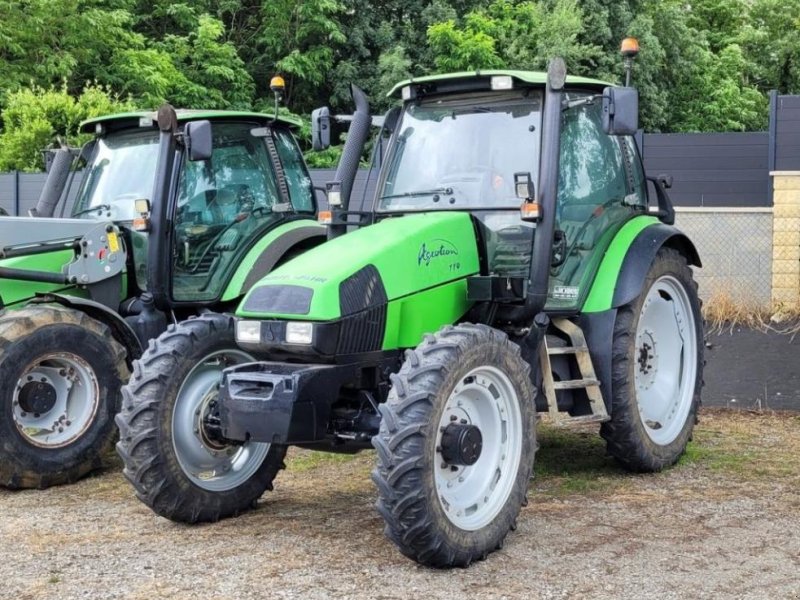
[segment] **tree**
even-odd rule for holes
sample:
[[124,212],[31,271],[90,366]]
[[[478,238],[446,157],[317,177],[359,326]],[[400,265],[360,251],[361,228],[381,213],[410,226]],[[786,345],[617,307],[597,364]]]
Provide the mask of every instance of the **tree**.
[[36,87],[18,90],[9,94],[2,116],[4,129],[0,136],[0,171],[18,170],[25,171],[35,171],[43,169],[43,160],[41,151],[49,147],[58,139],[73,146],[79,146],[92,136],[79,133],[79,123],[92,117],[133,109],[131,101],[120,98],[101,86],[88,83],[77,97],[72,96],[65,86],[58,88],[47,88]]

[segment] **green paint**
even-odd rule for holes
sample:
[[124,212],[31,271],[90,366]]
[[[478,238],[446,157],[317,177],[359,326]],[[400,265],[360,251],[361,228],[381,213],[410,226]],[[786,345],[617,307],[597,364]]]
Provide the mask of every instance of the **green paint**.
[[222,302],[233,300],[239,297],[244,293],[243,286],[253,266],[262,253],[280,237],[294,230],[305,227],[316,227],[322,237],[326,234],[326,228],[311,219],[304,219],[282,224],[262,237],[258,241],[248,252],[241,261],[221,298]]
[[[213,120],[223,120],[227,119],[240,121],[244,120],[265,123],[276,121],[282,124],[292,127],[301,127],[301,120],[286,116],[279,116],[275,120],[275,115],[248,111],[203,110],[178,109],[176,113],[179,122],[204,119]],[[157,127],[157,111],[132,111],[128,112],[101,116],[88,119],[80,123],[79,127],[82,132],[89,133],[94,133],[94,126],[98,123],[105,123],[129,121],[136,121],[136,127],[140,119],[150,119],[153,127]]]
[[[62,273],[62,267],[69,263],[73,258],[74,254],[73,250],[60,250],[53,252],[29,256],[6,259],[0,261],[0,266],[11,268],[32,270],[50,273]],[[65,288],[65,285],[6,279],[0,279],[0,297],[5,305],[9,305],[27,300],[34,297],[36,293],[44,293]]]
[[433,333],[445,325],[455,323],[468,311],[472,304],[467,299],[467,279],[460,279],[437,287],[390,302],[387,309],[387,323],[383,343],[383,349],[412,348],[419,344],[426,333]]
[[[511,76],[516,82],[531,86],[545,86],[547,79],[547,73],[543,72],[512,70],[481,70],[479,71],[468,71],[419,77],[403,81],[395,85],[387,95],[391,97],[400,97],[400,92],[403,87],[413,84],[434,83],[442,81],[467,80],[497,76]],[[567,76],[565,85],[599,88],[607,87],[613,84],[594,79],[576,76]]]
[[246,317],[316,320],[332,320],[339,317],[339,287],[340,283],[367,265],[374,265],[381,275],[390,302],[479,272],[479,262],[473,223],[469,214],[461,212],[432,212],[385,219],[378,223],[337,238],[308,251],[264,277],[249,293],[263,286],[276,285],[293,285],[306,287],[315,290],[308,315],[266,314],[243,311],[240,305],[237,315]]
[[647,227],[659,223],[658,218],[651,216],[641,216],[628,221],[617,234],[606,251],[588,297],[583,306],[582,312],[600,312],[612,308],[612,302],[617,280],[624,259],[635,238]]

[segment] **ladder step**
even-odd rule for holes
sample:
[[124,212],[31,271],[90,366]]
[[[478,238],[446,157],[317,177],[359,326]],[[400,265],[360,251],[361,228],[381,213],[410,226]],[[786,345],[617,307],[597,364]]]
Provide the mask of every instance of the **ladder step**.
[[559,389],[563,390],[570,389],[580,389],[595,386],[599,386],[599,381],[595,379],[580,379],[578,380],[567,380],[554,382],[554,389],[558,390]]
[[588,348],[585,346],[568,346],[564,347],[548,347],[547,350],[549,355],[555,355],[576,354],[580,352],[588,351]]

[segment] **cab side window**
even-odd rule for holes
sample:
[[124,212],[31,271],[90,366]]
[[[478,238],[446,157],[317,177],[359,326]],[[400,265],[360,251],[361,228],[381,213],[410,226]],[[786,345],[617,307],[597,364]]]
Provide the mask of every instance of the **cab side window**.
[[275,130],[275,143],[280,158],[293,207],[297,212],[311,212],[315,211],[313,200],[313,185],[300,151],[295,141],[289,133],[279,130]]

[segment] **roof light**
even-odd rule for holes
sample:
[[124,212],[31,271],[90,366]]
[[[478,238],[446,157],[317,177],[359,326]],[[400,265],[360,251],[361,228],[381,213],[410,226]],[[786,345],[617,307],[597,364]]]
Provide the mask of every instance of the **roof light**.
[[623,40],[621,46],[621,54],[626,58],[632,58],[636,56],[640,51],[639,44],[637,39],[632,37],[628,37]]
[[326,186],[327,197],[329,206],[334,207],[339,207],[342,205],[341,188],[341,182],[328,182]]
[[534,202],[523,202],[520,207],[520,216],[521,220],[526,221],[538,221],[541,215],[540,212],[540,207],[538,203]]
[[495,91],[508,90],[513,89],[513,80],[511,76],[505,75],[497,75],[491,77],[491,89]]
[[318,223],[322,225],[332,225],[332,211],[319,211],[318,216]]
[[283,77],[279,75],[275,75],[270,81],[270,89],[274,92],[278,93],[282,93],[285,89],[285,81]]
[[404,86],[401,91],[402,98],[405,102],[406,101],[410,100],[412,97],[412,91],[411,86]]

